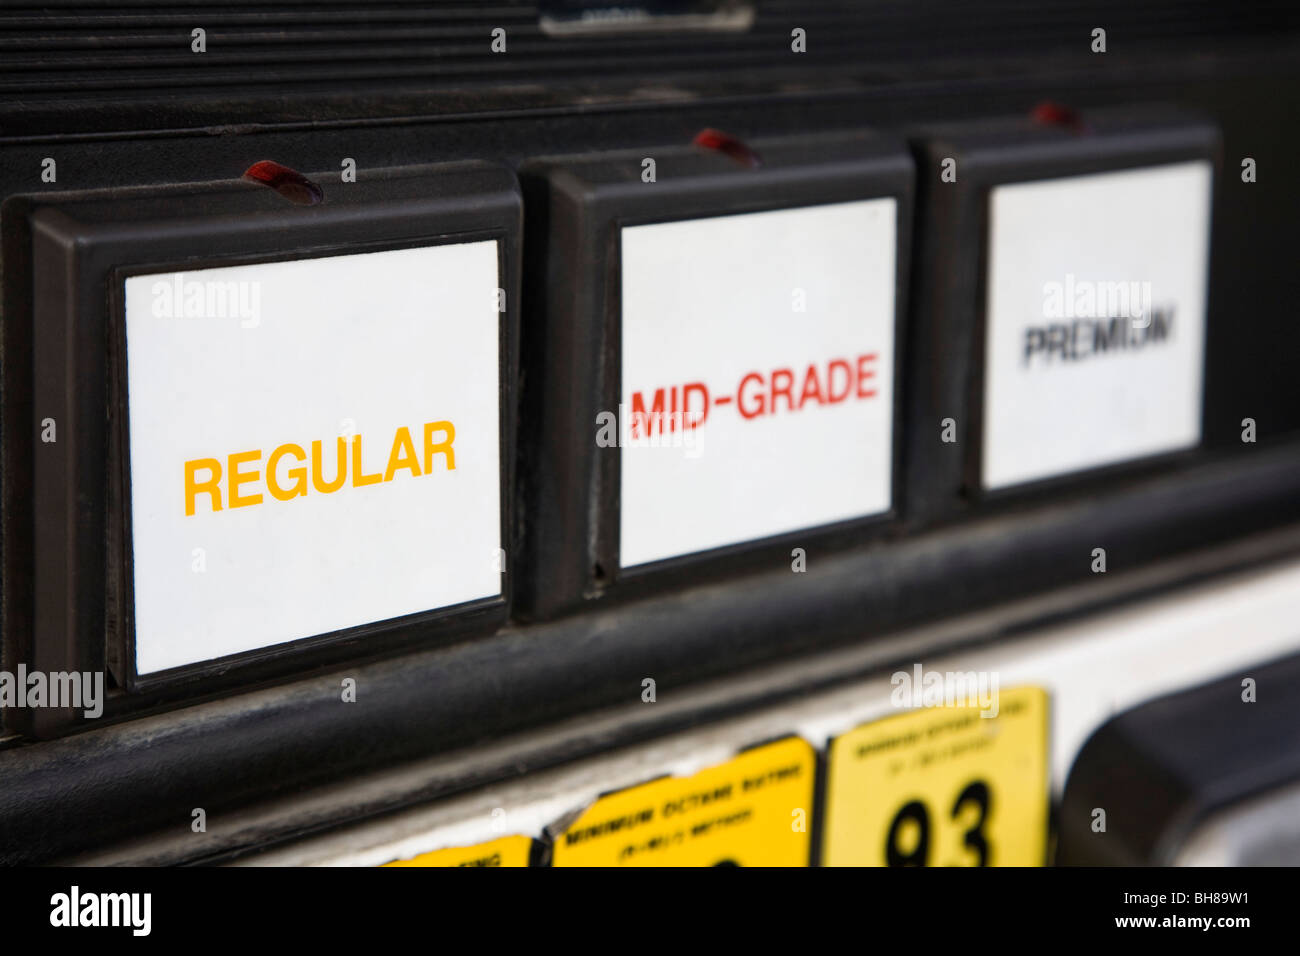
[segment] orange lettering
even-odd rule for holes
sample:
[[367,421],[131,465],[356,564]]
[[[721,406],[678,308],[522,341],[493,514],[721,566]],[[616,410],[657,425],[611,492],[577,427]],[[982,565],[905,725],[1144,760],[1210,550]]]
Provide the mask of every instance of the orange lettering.
[[[205,458],[185,462],[185,482],[186,516],[195,515],[195,499],[198,493],[205,492],[210,493],[213,513],[222,510],[220,483],[222,472],[221,465],[217,459]],[[200,482],[196,481],[195,474],[199,468],[205,468],[210,472],[210,476],[206,481]]]

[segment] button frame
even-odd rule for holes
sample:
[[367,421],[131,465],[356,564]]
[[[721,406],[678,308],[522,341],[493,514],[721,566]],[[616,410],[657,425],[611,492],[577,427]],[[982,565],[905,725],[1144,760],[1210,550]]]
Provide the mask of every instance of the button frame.
[[[902,140],[865,130],[755,140],[747,145],[762,159],[756,168],[698,146],[657,147],[537,158],[520,169],[528,210],[525,292],[531,317],[524,330],[524,349],[520,513],[528,516],[523,538],[529,574],[516,584],[516,611],[526,619],[546,619],[613,596],[626,599],[781,562],[789,567],[791,547],[841,548],[880,536],[898,518],[904,493],[899,453],[902,424],[902,379],[914,174],[911,156]],[[887,197],[896,198],[891,508],[880,514],[695,552],[623,570],[619,561],[620,449],[595,447],[596,415],[619,407],[621,391],[620,231],[622,227]],[[642,182],[642,162],[655,159],[656,182]]]
[[[5,472],[27,478],[34,526],[30,547],[21,555],[33,593],[30,616],[5,615],[5,658],[45,672],[108,669],[128,693],[222,688],[291,674],[303,668],[496,630],[507,618],[512,586],[507,559],[500,595],[347,628],[145,675],[136,673],[131,618],[129,451],[126,440],[124,281],[130,275],[488,240],[498,241],[498,276],[507,298],[499,319],[498,375],[501,547],[511,553],[522,203],[516,177],[504,166],[468,161],[369,170],[354,183],[329,187],[324,204],[299,207],[257,184],[225,182],[29,195],[10,198],[3,209],[30,261],[29,282],[21,272],[10,298],[21,306],[9,321],[25,324],[33,371],[35,428],[44,417],[56,417],[59,441],[54,445],[5,443]],[[14,713],[22,731],[44,737],[79,719],[80,712],[49,709]],[[22,508],[11,479],[5,508]]]
[[[983,489],[981,480],[984,428],[984,391],[990,195],[996,186],[1159,166],[1192,160],[1211,162],[1210,253],[1206,270],[1206,323],[1208,340],[1215,206],[1220,193],[1221,147],[1218,128],[1199,114],[1163,105],[1090,110],[1068,125],[1048,124],[1023,116],[927,125],[909,130],[919,166],[916,269],[914,273],[914,325],[908,361],[913,383],[908,393],[907,480],[910,497],[906,522],[911,531],[932,526],[976,509],[1027,498],[1041,500],[1063,490],[1078,489],[1119,476],[1156,471],[1199,457],[1205,441],[1207,410],[1204,399],[1209,347],[1202,353],[1201,439],[1194,448],[1170,451],[1061,474],[998,489]],[[957,442],[940,442],[941,421],[955,418]],[[945,159],[956,159],[957,181],[944,182],[940,179]]]

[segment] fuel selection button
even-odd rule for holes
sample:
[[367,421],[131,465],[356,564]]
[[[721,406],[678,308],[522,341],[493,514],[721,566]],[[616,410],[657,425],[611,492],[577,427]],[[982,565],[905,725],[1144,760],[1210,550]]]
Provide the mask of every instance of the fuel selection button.
[[922,162],[917,295],[908,409],[909,521],[920,528],[992,498],[1049,489],[1060,483],[1102,480],[1113,470],[1175,457],[1199,446],[1202,430],[1212,199],[1219,144],[1217,128],[1198,115],[1166,107],[1124,107],[1075,114],[1057,107],[1029,115],[921,127],[910,132]]
[[524,451],[531,520],[524,530],[530,575],[516,595],[522,614],[544,617],[617,589],[626,596],[748,564],[790,562],[794,547],[858,541],[896,514],[900,331],[906,296],[914,163],[903,141],[867,130],[750,140],[707,128],[691,144],[540,158],[521,169],[529,215],[527,291],[541,329],[525,361]]

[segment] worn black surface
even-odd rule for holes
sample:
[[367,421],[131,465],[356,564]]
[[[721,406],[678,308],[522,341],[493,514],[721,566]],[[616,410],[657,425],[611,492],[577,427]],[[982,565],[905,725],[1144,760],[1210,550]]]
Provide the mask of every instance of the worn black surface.
[[[1058,864],[1164,866],[1172,863],[1187,836],[1209,815],[1300,781],[1300,655],[1262,666],[1192,689],[1158,698],[1124,712],[1097,729],[1081,749],[1066,784],[1059,815]],[[1105,809],[1105,832],[1093,831],[1096,808]],[[1243,700],[1245,676],[1255,680],[1253,701]]]

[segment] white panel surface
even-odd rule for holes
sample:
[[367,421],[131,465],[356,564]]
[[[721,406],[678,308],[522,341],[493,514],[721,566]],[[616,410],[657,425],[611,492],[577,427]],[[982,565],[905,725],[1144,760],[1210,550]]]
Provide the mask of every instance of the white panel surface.
[[994,489],[1194,446],[1200,441],[1211,174],[1208,160],[1002,186],[991,191],[984,394],[983,486]]
[[[621,563],[625,567],[884,512],[891,504],[896,235],[896,200],[882,199],[628,227],[622,230],[622,346]],[[668,414],[669,426],[637,432],[627,425],[638,410]],[[696,416],[672,421],[673,412]]]
[[[499,363],[498,244],[487,241],[132,277],[125,281],[136,664],[142,674],[500,594]],[[346,479],[335,491],[339,467],[341,441]],[[313,442],[320,442],[320,470],[315,467]]]

